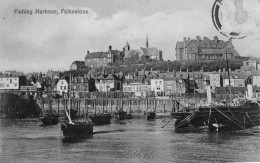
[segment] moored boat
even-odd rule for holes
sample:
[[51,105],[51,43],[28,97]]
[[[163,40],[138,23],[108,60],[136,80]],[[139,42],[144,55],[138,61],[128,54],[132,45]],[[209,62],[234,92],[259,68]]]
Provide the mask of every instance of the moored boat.
[[91,115],[88,117],[91,119],[93,123],[98,125],[105,124],[109,124],[110,122],[111,117],[112,119],[111,114],[106,113],[102,114],[104,113],[101,114]]
[[[190,112],[172,113],[173,118],[177,119],[175,123],[175,128],[181,128],[193,126],[195,127],[208,126],[209,131],[234,131],[247,129],[253,127],[260,126],[260,106],[259,102],[255,100],[249,95],[248,99],[241,100],[237,103],[215,104],[211,104],[207,106],[201,106],[196,109],[196,111]],[[249,94],[252,94],[252,85],[248,84],[248,89]]]
[[65,138],[76,138],[89,137],[93,135],[93,123],[89,121],[81,122],[72,122],[72,121],[66,110],[65,111],[65,112],[69,120],[69,122],[62,122],[61,125],[61,129]]
[[118,110],[116,113],[115,111],[116,118],[120,120],[123,120],[127,119],[127,113],[122,109]]
[[156,117],[156,112],[154,111],[149,111],[151,112],[147,112],[146,115],[146,119],[149,120],[157,118]]
[[50,113],[51,114],[46,114],[46,115],[40,118],[40,121],[43,123],[41,124],[45,126],[48,125],[54,125],[58,124],[59,120],[59,118],[58,114]]

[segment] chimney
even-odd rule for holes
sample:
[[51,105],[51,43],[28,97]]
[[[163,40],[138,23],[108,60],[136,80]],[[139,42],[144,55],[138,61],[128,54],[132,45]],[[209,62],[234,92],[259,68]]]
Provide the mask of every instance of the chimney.
[[201,39],[200,36],[196,36],[196,39],[199,43]]
[[188,41],[190,41],[190,37],[188,37]]
[[112,50],[112,46],[110,44],[109,46],[109,50]]
[[217,44],[218,42],[218,37],[216,36],[214,36],[214,43]]
[[186,37],[185,36],[183,40],[186,41]]
[[204,42],[206,39],[206,37],[203,37]]
[[89,51],[87,51],[87,54],[89,54]]

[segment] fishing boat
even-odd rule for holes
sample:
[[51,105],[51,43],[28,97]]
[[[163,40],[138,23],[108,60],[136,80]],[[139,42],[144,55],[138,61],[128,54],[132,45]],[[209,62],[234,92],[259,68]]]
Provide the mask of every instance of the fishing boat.
[[154,111],[150,111],[146,113],[146,118],[147,120],[151,120],[156,118],[156,112]]
[[40,121],[43,123],[41,124],[45,126],[48,125],[54,125],[58,124],[59,120],[59,118],[58,114],[50,113],[48,114],[47,114],[44,116],[40,118]]
[[[90,121],[86,121],[86,119],[85,117],[84,119],[85,121],[81,122],[78,121],[74,122],[71,120],[71,116],[70,115],[67,111],[67,109],[65,109],[65,112],[67,119],[68,117],[68,121],[62,122],[61,125],[61,129],[65,138],[80,138],[91,137],[93,134],[93,123]],[[69,102],[70,104],[70,99]]]
[[119,120],[123,120],[127,119],[127,112],[122,109],[121,109],[115,112],[115,114],[117,119]]
[[98,114],[90,115],[89,117],[94,124],[100,125],[105,124],[109,124],[110,122],[111,117],[112,119],[111,114],[105,113],[100,113],[102,114]]
[[89,137],[93,135],[93,123],[90,121],[78,122],[80,121],[73,122],[70,117],[66,109],[65,111],[66,115],[69,121],[67,122],[62,122],[61,125],[61,129],[65,138],[76,138]]
[[[247,129],[253,127],[260,126],[260,104],[258,100],[251,98],[253,97],[252,84],[248,84],[248,98],[239,100],[235,103],[222,103],[214,104],[210,103],[210,99],[207,100],[209,101],[208,105],[200,106],[195,110],[191,112],[182,112],[172,113],[173,118],[177,119],[175,123],[175,128],[196,127],[208,126],[209,131],[234,131]],[[208,98],[211,98],[210,94],[208,94]],[[210,89],[208,86],[208,93],[209,93]]]
[[43,126],[51,125],[55,125],[58,124],[59,120],[59,115],[53,112],[52,105],[52,101],[53,100],[49,99],[49,112],[43,111],[44,112],[44,116],[42,117],[40,117],[40,121],[41,121]]

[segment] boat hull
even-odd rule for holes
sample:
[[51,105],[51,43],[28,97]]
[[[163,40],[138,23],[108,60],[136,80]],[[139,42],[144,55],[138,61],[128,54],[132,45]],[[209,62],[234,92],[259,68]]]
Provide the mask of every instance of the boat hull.
[[180,128],[190,126],[198,127],[199,126],[208,126],[209,130],[212,131],[232,131],[241,130],[253,127],[258,126],[260,125],[260,107],[258,106],[245,106],[237,107],[223,106],[220,106],[216,107],[199,107],[195,115],[194,112],[190,113],[172,113],[173,118],[177,119],[175,123],[175,128]]
[[93,124],[90,122],[76,122],[75,124],[63,123],[61,123],[61,129],[65,138],[74,138],[91,137],[93,134]]
[[40,118],[40,120],[42,123],[42,125],[54,125],[58,124],[59,120],[59,116],[54,114],[49,114],[51,115],[45,115],[45,116]]
[[93,123],[97,125],[108,124],[110,123],[111,115],[109,114],[102,114],[98,115],[90,115],[89,117],[92,121]]
[[146,117],[148,121],[149,120],[157,118],[156,117],[156,112],[148,112]]

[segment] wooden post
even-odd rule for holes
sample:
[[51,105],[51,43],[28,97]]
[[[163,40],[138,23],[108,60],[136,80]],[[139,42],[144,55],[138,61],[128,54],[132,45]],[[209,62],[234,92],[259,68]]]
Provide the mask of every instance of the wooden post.
[[132,107],[132,100],[130,98],[130,113],[132,113],[132,109],[131,111]]
[[93,103],[94,107],[94,113],[96,116],[96,100],[95,98]]
[[148,112],[148,98],[146,101],[146,112]]
[[110,112],[112,115],[112,99],[110,99]]
[[157,106],[157,101],[155,99],[154,103],[155,101],[155,113],[157,108],[156,104]]
[[81,103],[80,98],[78,101],[79,110],[79,114],[80,116],[78,117],[81,117],[80,105]]
[[164,100],[163,106],[164,114],[165,112],[165,102]]
[[59,99],[57,100],[58,106],[58,116],[59,114]]
[[138,101],[138,114],[140,111],[140,98]]
[[102,114],[104,114],[104,98],[102,98]]

